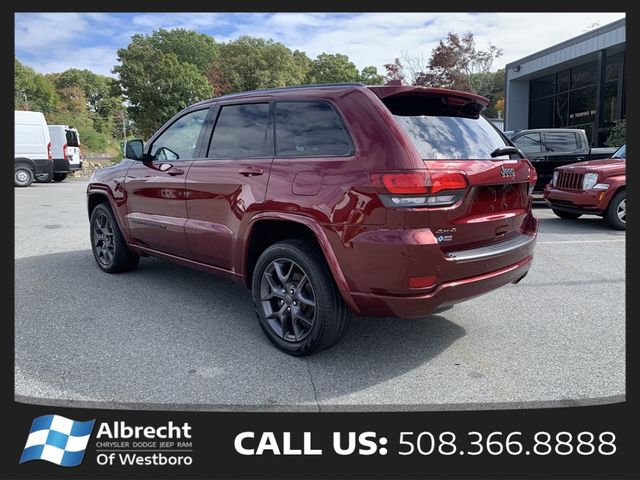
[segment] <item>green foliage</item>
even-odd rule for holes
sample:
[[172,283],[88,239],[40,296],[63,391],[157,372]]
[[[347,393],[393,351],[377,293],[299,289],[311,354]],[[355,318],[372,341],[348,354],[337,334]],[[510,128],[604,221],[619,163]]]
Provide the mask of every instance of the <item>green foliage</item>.
[[[173,36],[161,30],[149,36],[134,35],[129,46],[118,50],[118,60],[122,63],[114,67],[114,72],[119,75],[122,90],[130,104],[129,113],[141,135],[147,138],[159,127],[181,109],[197,101],[211,97],[212,91],[209,83],[197,64],[191,63],[190,59],[185,57],[189,51],[187,39],[199,39],[200,33],[194,36],[178,35],[176,45],[172,45]],[[200,45],[196,40],[194,48]],[[176,52],[183,56],[181,59]]]
[[44,113],[51,112],[56,108],[59,100],[58,95],[53,85],[44,75],[37,73],[31,68],[24,65],[15,58],[14,71],[14,79],[15,85],[14,94],[15,108],[22,110],[40,111]]
[[211,36],[184,29],[179,29],[169,30],[161,29],[156,31],[150,36],[146,37],[146,41],[152,49],[165,54],[175,54],[179,61],[189,63],[195,65],[200,73],[205,74],[211,66],[218,55],[219,46]]
[[378,74],[376,67],[372,66],[364,67],[361,72],[359,81],[367,85],[381,85],[384,83],[384,79],[383,75]]
[[293,52],[281,43],[248,36],[241,36],[236,40],[220,45],[219,56],[210,69],[207,76],[215,94],[219,95],[244,91],[302,84],[309,67],[310,61],[304,53],[299,51]]
[[605,142],[605,145],[609,147],[619,147],[626,144],[626,119],[621,119],[616,121],[615,121],[610,133]]
[[311,67],[307,79],[308,83],[315,84],[350,82],[360,82],[360,75],[355,64],[349,60],[348,56],[341,54],[332,54],[322,53],[311,62]]

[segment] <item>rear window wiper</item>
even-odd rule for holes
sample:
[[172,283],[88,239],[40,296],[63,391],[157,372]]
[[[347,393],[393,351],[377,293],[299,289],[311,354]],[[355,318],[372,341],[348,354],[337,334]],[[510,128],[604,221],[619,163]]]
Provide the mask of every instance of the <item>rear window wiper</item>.
[[516,154],[520,154],[520,152],[516,147],[510,146],[506,146],[502,147],[499,147],[490,153],[490,156],[493,158],[500,156],[507,155]]

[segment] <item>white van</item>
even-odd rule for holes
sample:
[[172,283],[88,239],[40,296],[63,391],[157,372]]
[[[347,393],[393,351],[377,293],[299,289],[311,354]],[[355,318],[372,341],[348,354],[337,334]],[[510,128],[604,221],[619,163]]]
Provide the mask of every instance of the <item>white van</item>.
[[23,111],[15,111],[15,147],[14,151],[15,165],[14,185],[21,187],[28,186],[32,183],[36,176],[53,175],[53,167],[50,136],[44,116],[41,112]]
[[[76,171],[82,169],[82,164],[80,152],[80,141],[78,131],[74,128],[67,125],[49,125],[48,128],[52,145],[52,152],[54,167],[53,180],[57,182],[63,181],[70,172]],[[36,177],[36,181],[50,181],[52,178]]]

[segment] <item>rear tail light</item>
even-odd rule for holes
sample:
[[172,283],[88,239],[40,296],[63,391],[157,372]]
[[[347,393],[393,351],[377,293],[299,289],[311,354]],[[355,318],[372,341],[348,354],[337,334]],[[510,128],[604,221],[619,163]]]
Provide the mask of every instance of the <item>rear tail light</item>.
[[63,158],[66,159],[67,157],[67,148],[68,148],[67,144],[64,144],[63,147]]
[[389,207],[409,207],[441,206],[452,205],[457,201],[468,186],[467,178],[462,172],[444,171],[415,170],[413,171],[372,173],[370,178],[374,187],[379,194],[384,204]]
[[52,160],[52,146],[50,141],[47,146],[47,152],[48,160]]
[[529,178],[529,189],[528,194],[531,196],[537,182],[537,173],[535,169],[531,164],[529,167],[529,173],[530,171]]

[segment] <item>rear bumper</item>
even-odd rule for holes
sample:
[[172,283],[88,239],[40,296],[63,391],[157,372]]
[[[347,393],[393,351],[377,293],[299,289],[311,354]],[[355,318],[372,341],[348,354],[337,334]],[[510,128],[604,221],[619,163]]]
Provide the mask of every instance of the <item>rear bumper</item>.
[[54,163],[52,160],[44,159],[37,159],[33,161],[36,167],[36,175],[48,174],[52,175],[54,170]]
[[440,284],[434,291],[427,294],[412,296],[397,296],[352,292],[351,295],[358,308],[360,314],[368,316],[391,316],[408,318],[425,316],[431,313],[439,307],[455,304],[483,294],[505,285],[519,282],[528,272],[534,257],[529,256],[512,265],[489,273]]
[[54,173],[68,173],[76,171],[82,169],[82,162],[77,163],[73,164],[67,159],[63,159],[53,159],[54,169]]

